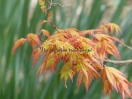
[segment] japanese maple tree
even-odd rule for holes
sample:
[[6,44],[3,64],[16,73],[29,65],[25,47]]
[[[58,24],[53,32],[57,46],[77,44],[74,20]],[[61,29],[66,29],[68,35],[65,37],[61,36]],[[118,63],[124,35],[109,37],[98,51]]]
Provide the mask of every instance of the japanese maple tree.
[[[128,87],[132,87],[132,83],[129,82],[125,77],[125,75],[118,70],[113,67],[107,66],[106,66],[104,62],[110,62],[115,64],[126,63],[132,63],[132,61],[131,60],[125,61],[120,61],[120,54],[116,45],[115,42],[119,42],[120,43],[126,47],[131,49],[132,48],[124,44],[121,40],[116,37],[114,33],[117,35],[122,32],[121,31],[120,27],[116,24],[112,23],[103,24],[101,25],[96,29],[89,30],[85,30],[81,31],[75,28],[59,29],[55,26],[51,19],[51,13],[46,12],[53,6],[57,6],[57,5],[61,6],[63,5],[57,3],[53,3],[52,1],[44,0],[45,1],[39,0],[39,3],[43,12],[48,16],[48,19],[41,22],[41,25],[46,23],[50,23],[54,27],[56,31],[53,35],[49,35],[52,34],[47,30],[43,29],[37,34],[30,33],[25,37],[27,38],[22,38],[16,41],[13,48],[12,53],[14,54],[18,48],[24,44],[25,42],[29,42],[33,50],[32,54],[33,64],[34,65],[39,59],[41,55],[45,55],[43,61],[38,70],[38,74],[44,72],[49,69],[53,72],[55,72],[56,67],[58,63],[58,62],[62,61],[64,62],[64,66],[62,68],[60,72],[61,78],[59,79],[64,79],[65,81],[65,87],[67,87],[66,82],[69,77],[72,81],[75,75],[78,74],[77,81],[77,86],[80,87],[80,84],[83,83],[87,91],[94,78],[99,79],[102,77],[103,86],[104,94],[105,96],[108,92],[111,95],[113,89],[117,90],[116,91],[121,93],[122,97],[122,99],[125,99],[125,94],[127,94],[131,99],[132,97],[132,93]],[[110,60],[108,59],[108,55],[111,55],[118,59],[116,60],[118,61]],[[40,34],[42,34],[48,38],[45,41],[41,38]],[[84,37],[89,34],[89,38]],[[48,3],[48,6],[46,6],[46,3]]]

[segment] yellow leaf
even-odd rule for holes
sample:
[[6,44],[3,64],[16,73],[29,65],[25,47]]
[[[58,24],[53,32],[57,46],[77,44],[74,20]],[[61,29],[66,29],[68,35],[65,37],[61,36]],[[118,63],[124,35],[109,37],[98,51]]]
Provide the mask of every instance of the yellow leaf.
[[111,23],[113,29],[112,33],[114,30],[114,28],[118,36],[119,31],[121,34],[122,32],[120,28],[117,24],[113,23]]
[[40,47],[42,51],[48,51],[53,48],[52,47],[52,46],[50,42],[50,41],[45,40],[47,41],[43,42],[42,46]]
[[107,77],[110,82],[113,87],[114,85],[114,88],[118,91],[115,78],[114,77],[109,70],[109,68],[107,67],[105,67]]
[[41,32],[42,34],[48,37],[50,36],[50,35],[49,31],[42,29]]
[[70,62],[69,61],[66,63],[65,64],[62,68],[61,71],[61,73],[64,71],[69,69],[70,67]]
[[40,0],[39,0],[39,4],[40,6],[44,6],[45,2],[46,1]]
[[52,12],[49,12],[48,15],[48,19],[50,19],[52,14]]
[[51,65],[52,67],[55,61],[55,59],[50,57],[51,56],[49,56],[46,63],[46,68],[44,69],[47,69],[51,67]]
[[108,34],[108,30],[111,34],[112,36],[115,30],[116,32],[116,34],[117,36],[119,32],[122,33],[120,28],[117,24],[113,23],[107,23],[109,24],[104,24],[99,27],[101,29],[106,33]]
[[41,25],[47,23],[45,22],[49,22],[47,20],[43,20],[40,24]]
[[73,71],[69,69],[67,70],[66,70],[62,72],[61,73],[61,81],[64,77],[65,83],[65,87],[67,88],[66,82],[70,76],[71,80],[73,79]]
[[42,11],[46,14],[47,14],[46,6],[41,6]]

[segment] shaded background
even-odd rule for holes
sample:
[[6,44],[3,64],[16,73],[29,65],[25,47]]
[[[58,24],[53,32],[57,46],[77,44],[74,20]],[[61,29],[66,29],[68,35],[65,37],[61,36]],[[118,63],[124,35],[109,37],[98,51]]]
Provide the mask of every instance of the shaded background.
[[[83,85],[82,84],[79,91],[76,85],[76,76],[74,79],[73,84],[69,79],[67,83],[68,87],[67,90],[64,86],[64,81],[60,81],[59,71],[63,64],[60,62],[58,65],[56,70],[57,72],[55,75],[48,71],[46,74],[44,74],[37,76],[36,75],[37,68],[40,66],[41,58],[34,68],[32,68],[32,63],[31,56],[32,50],[28,43],[27,43],[19,49],[17,50],[16,55],[12,56],[11,52],[14,42],[18,39],[26,36],[30,32],[34,33],[38,33],[40,29],[39,24],[43,19],[46,19],[40,8],[37,3],[37,0],[32,0],[32,2],[29,0],[0,0],[0,99],[103,99],[102,82],[101,79],[98,81],[94,79],[87,94]],[[74,27],[80,30],[87,29],[91,29],[96,28],[99,24],[104,23],[113,22],[117,24],[122,28],[123,34],[118,37],[123,40],[127,45],[132,46],[132,1],[130,0],[66,0],[54,0],[52,1],[60,3],[64,5],[67,4],[71,4],[73,5],[64,8],[58,7],[53,7],[52,9],[53,15],[52,13],[52,18],[57,27],[63,29],[70,27]],[[122,46],[117,43],[121,56],[122,60],[132,59],[132,51]],[[119,69],[127,75],[129,81],[132,82],[132,65],[128,66],[116,66],[112,64],[108,64],[109,66],[113,66]],[[41,27],[48,30],[52,33],[56,30],[50,25],[46,24]],[[114,90],[113,93],[112,99],[121,99],[121,95]],[[109,96],[106,96],[104,99],[109,99]]]

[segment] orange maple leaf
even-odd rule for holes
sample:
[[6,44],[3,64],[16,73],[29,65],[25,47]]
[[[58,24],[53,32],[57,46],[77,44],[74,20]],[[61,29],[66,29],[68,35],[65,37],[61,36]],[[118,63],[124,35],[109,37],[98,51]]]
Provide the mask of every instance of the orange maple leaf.
[[33,34],[34,33],[29,33],[26,38],[32,47],[34,49],[36,45],[40,46],[40,40],[39,35]]
[[121,93],[122,97],[122,99],[125,99],[125,92],[128,96],[129,95],[130,98],[132,98],[132,95],[130,90],[129,87],[130,85],[132,88],[132,83],[131,83],[124,77],[125,75],[118,70],[112,67],[105,66],[102,70],[102,74],[104,86],[103,87],[104,91],[104,95],[107,93],[111,94],[112,88],[115,88],[117,92],[119,91]]
[[49,31],[42,29],[41,32],[42,34],[48,37],[50,37],[50,35]]
[[16,41],[12,50],[12,52],[13,56],[16,51],[17,49],[18,48],[23,45],[26,41],[26,39],[24,38],[22,38]]
[[115,30],[116,31],[116,35],[118,35],[119,32],[122,33],[120,28],[117,24],[113,23],[109,23],[107,24],[101,24],[103,25],[99,26],[99,29],[101,29],[105,32],[103,33],[108,33],[109,31],[112,36]]

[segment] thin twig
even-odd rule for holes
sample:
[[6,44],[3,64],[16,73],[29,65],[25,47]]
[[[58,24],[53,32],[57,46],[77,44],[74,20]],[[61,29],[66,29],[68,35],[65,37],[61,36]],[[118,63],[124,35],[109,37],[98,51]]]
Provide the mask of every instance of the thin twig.
[[72,4],[62,5],[59,3],[52,3],[52,0],[51,1],[45,0],[48,1],[49,4],[47,9],[45,10],[50,10],[52,6],[59,6],[63,7],[70,6]]
[[59,3],[52,3],[52,6],[61,6],[62,7],[71,6],[71,4],[63,5],[62,5]]
[[121,44],[127,48],[132,50],[132,47],[129,46],[123,43]]
[[59,31],[57,27],[55,26],[53,21],[49,18],[49,22],[57,31],[59,34]]
[[118,61],[107,59],[103,61],[111,63],[118,65],[124,65],[124,64],[128,65],[132,64],[132,60],[130,60]]

